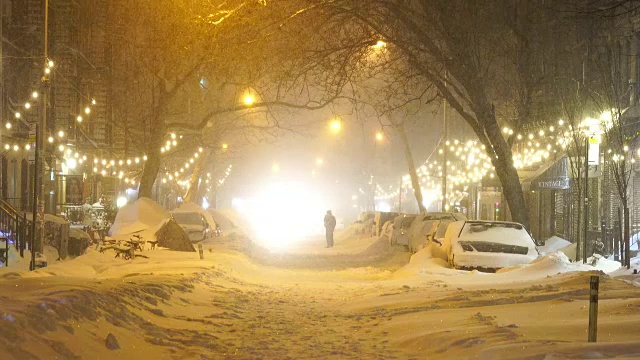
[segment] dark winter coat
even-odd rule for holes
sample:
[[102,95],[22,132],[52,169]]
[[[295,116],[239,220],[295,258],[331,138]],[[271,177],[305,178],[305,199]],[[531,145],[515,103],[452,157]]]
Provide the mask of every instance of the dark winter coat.
[[336,226],[336,219],[333,215],[327,214],[324,218],[324,224],[325,228],[330,229],[334,229]]

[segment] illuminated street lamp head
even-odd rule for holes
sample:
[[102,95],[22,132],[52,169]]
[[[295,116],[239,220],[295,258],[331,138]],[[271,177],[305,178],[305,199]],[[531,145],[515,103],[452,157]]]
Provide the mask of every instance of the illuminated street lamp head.
[[383,133],[381,132],[377,132],[375,137],[377,141],[382,141],[384,136],[383,137]]
[[228,144],[224,143],[223,145],[222,143],[222,149],[224,149],[224,150],[228,149]]
[[330,124],[330,128],[332,132],[337,133],[341,131],[342,127],[342,123],[340,119],[333,119]]
[[375,45],[372,46],[376,49],[381,49],[385,47],[386,46],[386,42],[382,41],[383,40],[378,40]]
[[253,105],[255,103],[255,99],[254,96],[248,93],[244,95],[243,100],[244,105],[249,106]]

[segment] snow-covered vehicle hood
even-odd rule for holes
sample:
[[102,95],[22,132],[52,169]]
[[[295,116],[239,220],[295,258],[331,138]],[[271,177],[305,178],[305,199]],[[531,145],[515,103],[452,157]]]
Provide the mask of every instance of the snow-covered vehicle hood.
[[458,234],[451,236],[450,260],[456,268],[467,268],[493,270],[516,265],[529,263],[538,257],[538,252],[535,247],[535,243],[522,224],[507,222],[472,221],[465,221]]

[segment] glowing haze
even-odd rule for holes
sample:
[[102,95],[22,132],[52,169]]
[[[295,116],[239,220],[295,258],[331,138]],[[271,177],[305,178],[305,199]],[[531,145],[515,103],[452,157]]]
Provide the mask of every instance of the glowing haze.
[[284,181],[270,184],[256,193],[253,197],[235,201],[235,207],[248,218],[255,232],[257,242],[269,249],[273,250],[284,249],[313,235],[321,234],[323,230],[323,215],[328,208],[319,193],[310,191],[302,182],[294,181]]

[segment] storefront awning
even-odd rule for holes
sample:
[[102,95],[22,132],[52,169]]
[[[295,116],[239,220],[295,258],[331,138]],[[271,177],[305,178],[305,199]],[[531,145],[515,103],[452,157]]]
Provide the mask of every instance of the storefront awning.
[[[562,156],[556,160],[550,159],[546,162],[542,163],[536,170],[518,170],[519,179],[524,191],[555,190],[564,190],[569,188],[570,184],[568,161],[567,156]],[[483,178],[482,183],[482,187],[501,187],[498,177],[494,177],[493,179]]]

